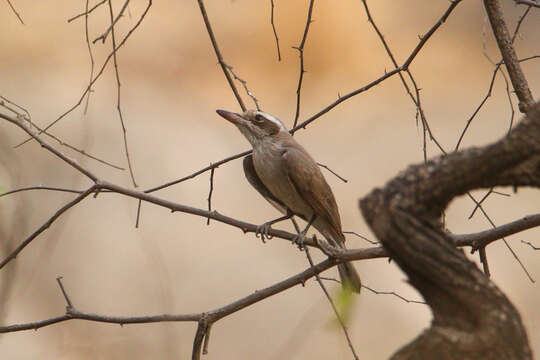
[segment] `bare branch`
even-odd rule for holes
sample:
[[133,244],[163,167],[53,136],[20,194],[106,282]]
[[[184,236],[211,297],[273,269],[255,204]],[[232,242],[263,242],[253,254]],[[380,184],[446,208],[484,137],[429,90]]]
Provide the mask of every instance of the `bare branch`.
[[[211,213],[212,209],[211,201],[212,197],[213,190],[214,186],[214,176],[215,168],[212,168],[211,171],[210,175],[210,179],[209,194],[207,199],[208,203],[208,212]],[[211,224],[210,223],[210,219],[211,218],[207,217],[207,225]]]
[[[111,0],[108,1],[111,25],[110,29],[112,41],[113,55],[113,61],[117,86],[117,102],[116,106],[120,121],[123,135],[124,150],[133,186],[136,187],[138,186],[135,179],[128,146],[127,133],[121,107],[121,85],[119,72],[118,68],[117,51],[115,51],[116,47],[116,41],[114,25],[120,16],[127,6],[130,0],[126,0],[125,4],[115,21],[114,19],[112,5]],[[106,36],[107,32],[103,35]],[[102,40],[105,41],[105,38]]]
[[108,0],[102,0],[91,8],[89,9],[87,8],[83,13],[76,15],[71,18],[67,20],[68,23],[73,21],[83,16],[87,17],[88,15],[101,5],[105,3]]
[[[109,53],[102,66],[99,71],[94,78],[87,87],[79,99],[77,103],[70,108],[53,121],[43,128],[39,133],[45,132],[78,107],[91,89],[94,84],[101,76],[110,60],[113,56],[115,52],[119,50],[131,36],[133,32],[137,29],[142,22],[146,16],[152,4],[152,0],[148,0],[148,4],[136,23],[127,33],[124,37],[119,43],[117,47],[115,47],[111,53]],[[17,147],[22,145],[26,143],[32,139],[31,137],[17,145]]]
[[[419,116],[421,120],[423,128],[423,148],[424,160],[427,160],[426,132],[428,132],[432,140],[434,140],[438,147],[442,149],[432,133],[425,115],[425,113],[421,105],[420,91],[410,70],[404,70],[411,80],[415,90],[415,95],[413,95],[402,73],[400,71],[398,74],[403,85],[407,93],[416,107],[416,111],[417,125]],[[372,17],[366,0],[362,0],[368,21],[372,26],[380,40],[395,68],[399,67],[397,62],[391,50],[382,33],[374,21]]]
[[540,8],[540,3],[536,2],[536,0],[515,0],[516,4],[522,4],[538,8]]
[[[329,294],[320,276],[317,273],[315,276],[316,280],[324,293],[334,312],[343,331],[347,341],[349,347],[353,356],[356,360],[360,360],[357,354],[349,334],[347,327],[333,300]],[[311,267],[314,267],[314,263],[310,254],[308,246],[303,250],[305,250],[306,256]]]
[[368,290],[377,295],[392,295],[402,300],[407,303],[411,303],[422,304],[426,305],[427,304],[423,301],[415,300],[411,300],[406,298],[399,294],[393,291],[379,291],[371,288],[363,284],[362,283],[362,288],[364,288]]
[[343,234],[351,234],[361,238],[362,239],[369,243],[374,245],[378,245],[379,243],[376,241],[371,240],[364,236],[353,231],[343,231]]
[[26,132],[31,138],[36,140],[41,146],[54,154],[58,157],[89,178],[94,182],[98,179],[93,173],[79,165],[75,160],[71,159],[52,147],[41,139],[36,131],[29,126],[25,120],[18,118],[14,118],[4,114],[0,113],[0,117],[14,124]]
[[522,240],[521,242],[528,245],[534,250],[540,250],[540,247],[538,247],[534,246],[531,242],[525,241]]
[[[111,24],[104,33],[100,36],[93,40],[94,45],[97,41],[102,40],[102,43],[105,43],[107,37],[109,33],[113,33],[114,32],[114,28],[118,20],[122,17],[124,12],[129,4],[130,0],[126,0],[120,11],[117,16],[113,20],[111,17]],[[110,0],[109,1],[109,6],[111,15],[112,13],[112,5],[110,1]],[[114,39],[113,42],[114,44]],[[114,45],[113,48],[115,47]]]
[[21,192],[33,190],[45,190],[63,192],[82,194],[81,193],[85,192],[81,190],[75,190],[63,188],[56,187],[42,186],[31,186],[33,187],[29,187],[21,188],[13,190],[0,194],[0,198],[1,197],[16,193]]
[[11,9],[23,26],[24,25],[25,25],[20,15],[17,11],[12,4],[10,0],[6,0]]
[[522,71],[514,48],[503,17],[501,5],[499,0],[484,0],[484,5],[493,31],[516,94],[519,100],[519,108],[522,113],[526,113],[534,106],[534,101],[526,79]]
[[314,0],[310,0],[307,17],[306,23],[302,39],[298,47],[292,47],[299,51],[300,66],[298,84],[296,92],[297,95],[296,100],[296,108],[293,126],[293,128],[297,126],[299,116],[300,108],[300,102],[301,90],[303,79],[304,73],[306,72],[304,66],[304,55],[303,57],[304,48],[308,33],[311,22],[313,6],[314,4]]
[[326,165],[325,165],[321,163],[317,162],[317,165],[326,169],[335,176],[339,179],[345,183],[349,182],[348,181],[348,180],[344,178],[335,172]]
[[399,67],[389,72],[387,72],[382,76],[361,88],[360,88],[340,97],[335,101],[321,110],[317,113],[291,129],[290,132],[293,133],[297,131],[301,128],[304,128],[318,118],[325,114],[338,105],[352,97],[368,90],[374,86],[380,83],[398,73],[407,70],[423,47],[435,32],[446,20],[455,8],[462,0],[453,0],[441,17],[425,35],[420,37],[420,41],[403,64]]
[[236,154],[213,163],[211,165],[201,169],[195,172],[180,179],[172,181],[144,191],[146,193],[150,193],[161,190],[165,188],[169,187],[193,178],[208,171],[220,166],[221,165],[228,162],[245,156],[250,154],[253,150],[248,150],[250,151],[245,151],[241,153]]
[[476,233],[461,235],[452,235],[452,237],[456,243],[457,246],[471,246],[473,251],[486,246],[492,242],[513,234],[529,229],[540,226],[540,214],[536,214],[532,215],[529,215],[522,218],[503,225],[498,226],[494,228]]
[[27,246],[39,235],[51,226],[53,222],[61,216],[65,212],[77,204],[85,198],[90,194],[95,191],[97,186],[93,185],[85,191],[77,196],[76,198],[69,202],[61,208],[51,217],[38,229],[28,237],[19,245],[5,258],[0,262],[0,269],[1,269],[12,260]]
[[246,111],[246,107],[242,99],[239,94],[237,89],[230,75],[227,70],[226,65],[220,51],[212,29],[206,10],[204,4],[203,0],[198,0],[198,2],[204,22],[217,58],[225,76],[242,110],[242,111]]
[[69,297],[65,289],[61,280],[64,278],[62,276],[58,276],[56,279],[58,283],[65,300],[68,308],[73,308],[73,306]]
[[233,67],[224,62],[223,61],[224,66],[228,69],[233,76],[235,80],[239,81],[242,85],[243,86],[246,93],[253,101],[255,105],[257,110],[260,110],[259,104],[257,99],[253,93],[251,92],[247,86],[247,81],[246,81],[241,78],[234,72]]
[[274,21],[274,0],[271,0],[271,19],[270,21],[272,28],[276,44],[277,51],[278,61],[281,61],[281,56],[279,43],[279,39],[277,33],[277,32]]

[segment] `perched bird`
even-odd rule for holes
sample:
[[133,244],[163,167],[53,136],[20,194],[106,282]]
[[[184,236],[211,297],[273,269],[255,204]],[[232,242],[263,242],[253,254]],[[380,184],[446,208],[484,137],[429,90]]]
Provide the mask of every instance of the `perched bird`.
[[[304,148],[292,137],[282,122],[270,114],[256,110],[247,110],[243,114],[239,114],[223,110],[217,110],[218,114],[235,125],[251,144],[254,152],[244,158],[244,170],[246,178],[256,190],[285,216],[262,225],[263,235],[273,223],[296,215],[308,222],[308,227],[303,231],[303,235],[312,224],[333,246],[344,248],[345,238],[342,231],[339,211],[332,191],[321,172],[317,164]],[[341,263],[338,267],[343,287],[348,288],[355,292],[360,292],[361,286],[360,277],[351,263]]]

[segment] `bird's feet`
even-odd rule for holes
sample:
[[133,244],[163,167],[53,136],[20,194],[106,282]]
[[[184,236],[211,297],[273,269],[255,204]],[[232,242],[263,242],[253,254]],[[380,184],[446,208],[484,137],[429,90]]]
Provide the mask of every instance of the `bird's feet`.
[[273,223],[273,221],[269,221],[271,222],[265,222],[264,224],[257,226],[255,233],[256,238],[260,237],[263,243],[266,243],[266,239],[270,240],[273,236],[269,234],[269,232]]
[[304,232],[300,232],[292,239],[292,242],[295,246],[296,244],[301,251],[304,247],[304,243],[306,239],[306,235]]

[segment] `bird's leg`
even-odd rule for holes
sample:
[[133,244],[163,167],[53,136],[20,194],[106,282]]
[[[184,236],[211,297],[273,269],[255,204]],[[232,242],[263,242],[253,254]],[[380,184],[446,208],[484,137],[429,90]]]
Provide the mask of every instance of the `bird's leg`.
[[297,236],[292,240],[293,244],[296,244],[301,249],[303,248],[303,244],[305,240],[305,236],[307,232],[315,220],[316,218],[316,214],[313,214],[307,225],[303,231],[299,232]]
[[298,234],[300,231],[300,230],[299,226],[294,218],[291,218],[291,220],[296,231]]
[[265,239],[270,239],[273,237],[267,233],[270,231],[271,225],[272,225],[278,222],[289,219],[294,215],[291,211],[287,209],[287,211],[286,215],[268,222],[266,222],[263,224],[258,226],[255,232],[256,237],[258,238],[260,234],[260,236],[262,241],[265,242]]

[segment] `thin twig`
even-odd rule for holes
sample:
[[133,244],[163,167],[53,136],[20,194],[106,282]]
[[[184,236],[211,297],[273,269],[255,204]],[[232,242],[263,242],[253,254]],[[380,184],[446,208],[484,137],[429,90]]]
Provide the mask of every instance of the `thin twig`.
[[374,245],[378,245],[379,243],[379,242],[371,240],[364,236],[353,231],[343,231],[343,234],[351,234],[361,238],[362,239],[369,243]]
[[[347,327],[338,310],[337,309],[335,304],[319,275],[315,274],[316,281],[317,281],[329,302],[343,331],[347,341],[349,347],[353,356],[356,360],[360,360],[357,354],[349,334]],[[311,267],[314,268],[314,263],[310,254],[309,250],[306,246],[305,250],[306,256],[308,260]]]
[[300,111],[300,107],[301,91],[305,71],[304,64],[304,48],[308,33],[311,22],[313,6],[314,6],[314,0],[310,0],[307,17],[306,23],[302,39],[299,45],[293,48],[299,51],[299,61],[300,59],[299,67],[300,65],[298,84],[296,92],[296,108],[293,126],[293,128],[297,126]]
[[[111,19],[111,24],[105,32],[100,36],[93,40],[93,44],[94,44],[101,39],[104,44],[109,33],[113,33],[114,32],[114,28],[117,22],[122,16],[128,5],[130,1],[131,0],[126,0],[120,11],[116,17],[117,18]],[[109,0],[110,13],[111,12],[112,14],[112,5]]]
[[196,332],[194,338],[192,354],[192,360],[200,360],[201,350],[203,346],[203,343],[207,333],[208,325],[205,314],[203,314],[202,318],[199,320]]
[[512,44],[514,44],[517,37],[522,24],[526,17],[529,13],[532,8],[529,6],[519,18],[513,35],[511,40]]
[[[503,242],[512,255],[521,267],[524,272],[529,279],[532,283],[536,283],[534,279],[530,274],[525,266],[521,260],[518,256],[504,237],[500,237],[500,238]],[[485,211],[482,206],[479,206],[480,211],[482,212],[485,218],[486,218],[493,228],[497,227],[486,212]]]
[[[88,20],[89,8],[88,10],[89,4],[89,0],[86,1],[85,22],[85,39],[90,60],[91,65],[89,79],[89,90],[86,97],[86,101],[84,109],[84,114],[86,115],[88,109],[90,98],[92,91],[92,87],[90,84],[93,78],[94,73],[95,63],[90,42],[89,33]],[[102,1],[105,2],[106,0]]]
[[534,246],[531,242],[521,240],[521,242],[528,245],[534,250],[540,250],[540,247],[538,247]]
[[36,140],[41,146],[49,151],[54,154],[68,164],[95,182],[97,178],[94,174],[79,164],[74,160],[66,156],[41,139],[38,134],[28,123],[28,122],[19,118],[14,118],[1,113],[0,112],[0,117],[12,123],[20,128],[28,134],[30,138]]
[[93,155],[82,149],[80,149],[62,140],[56,136],[52,134],[47,131],[43,130],[35,124],[33,122],[32,124],[39,132],[44,134],[50,138],[54,140],[60,145],[72,150],[88,158],[118,170],[125,170],[125,168],[105,160],[97,157],[98,156]]
[[58,210],[39,228],[33,233],[29,236],[20,244],[6,257],[0,262],[0,269],[1,269],[12,260],[27,246],[39,235],[49,228],[52,224],[57,219],[65,212],[77,204],[93,192],[94,192],[97,187],[96,185],[93,185],[74,199],[66,204]]
[[[211,202],[214,185],[214,177],[215,167],[211,169],[210,176],[210,180],[208,199],[207,197],[208,205],[208,212],[211,213],[212,209]],[[207,217],[207,225],[211,224],[210,223],[210,219],[211,218]]]
[[241,153],[236,154],[213,163],[211,165],[201,169],[191,174],[170,182],[148,189],[143,192],[150,193],[161,190],[163,189],[177,184],[196,177],[223,164],[250,154],[253,150],[248,150],[250,151],[245,151]]
[[279,43],[279,39],[277,33],[277,32],[274,21],[274,0],[271,0],[271,19],[270,21],[272,28],[276,44],[277,51],[278,61],[281,61],[281,55]]
[[136,229],[139,228],[139,227],[141,212],[142,201],[139,198],[138,203],[137,209],[136,222],[135,227]]
[[402,300],[407,303],[411,303],[422,304],[426,305],[427,304],[423,301],[415,300],[411,300],[404,297],[393,291],[389,292],[390,291],[381,291],[375,290],[363,284],[362,283],[362,288],[364,288],[370,291],[375,294],[380,295],[392,295]]
[[493,188],[492,188],[479,200],[481,201],[476,202],[475,206],[472,211],[468,218],[469,220],[472,219],[472,218],[478,209],[482,204],[489,196],[493,191]]
[[[410,70],[407,68],[406,73],[411,80],[415,90],[415,95],[413,95],[402,73],[397,73],[407,93],[416,107],[416,112],[417,126],[418,124],[418,116],[421,119],[423,128],[423,147],[424,161],[427,161],[427,155],[426,132],[429,132],[430,137],[434,140],[435,139],[430,129],[421,104],[420,91]],[[397,62],[384,36],[373,19],[366,0],[362,0],[368,20],[377,34],[386,51],[386,52],[395,68],[399,67]],[[439,147],[441,146],[436,142]]]
[[21,23],[23,25],[25,25],[20,15],[17,11],[12,4],[10,0],[6,0],[10,7],[13,12]]
[[349,182],[348,181],[348,180],[344,178],[335,172],[326,165],[325,165],[321,163],[317,162],[317,165],[326,169],[335,176],[339,179],[345,183]]
[[87,8],[84,13],[78,14],[67,20],[68,23],[73,21],[79,18],[79,17],[86,16],[92,12],[101,5],[105,3],[108,0],[102,0],[91,8],[89,9]]
[[412,63],[420,51],[431,37],[437,30],[447,19],[452,12],[461,1],[462,0],[454,0],[440,18],[424,36],[420,36],[420,41],[412,51],[409,56],[401,66],[389,72],[387,72],[382,76],[361,88],[360,88],[340,97],[336,100],[309,118],[291,129],[290,132],[293,133],[297,131],[301,128],[306,128],[309,124],[328,112],[338,105],[354,96],[366,91],[402,71],[406,71]]
[[[148,4],[138,20],[135,24],[127,33],[124,37],[119,43],[107,57],[99,71],[94,78],[86,88],[75,105],[70,108],[53,121],[43,128],[39,133],[45,132],[69,114],[78,107],[91,89],[94,84],[101,76],[110,60],[113,56],[125,43],[131,36],[133,32],[137,29],[142,22],[146,16],[152,4],[152,0],[148,0]],[[25,144],[33,138],[30,137],[16,146],[17,147],[21,146]]]
[[[504,77],[505,81],[507,81],[506,77],[504,73],[501,69],[501,65],[505,62],[502,60],[496,63],[491,59],[487,52],[486,37],[486,33],[484,29],[483,34],[483,38],[482,45],[483,53],[486,59],[495,66],[490,82],[487,93],[486,94],[480,103],[476,108],[473,113],[468,119],[464,128],[461,133],[455,148],[455,150],[459,149],[464,136],[473,120],[485,104],[489,97],[491,97],[497,73],[500,72]],[[514,43],[515,39],[516,39],[522,24],[529,12],[530,8],[529,6],[523,13],[520,17],[517,23],[512,36],[511,42]],[[512,105],[511,108],[512,114],[511,123],[514,116],[514,110]],[[518,61],[521,62],[527,59],[523,59]]]
[[[118,68],[117,53],[118,52],[113,50],[116,49],[116,41],[114,23],[115,23],[112,6],[112,0],[108,1],[111,26],[110,30],[111,34],[113,53],[113,61],[117,86],[117,102],[116,106],[120,121],[123,135],[124,150],[133,186],[136,187],[138,186],[135,179],[128,146],[127,133],[122,111],[121,106],[121,85],[119,72]],[[123,11],[129,2],[129,0],[126,1],[122,10]]]
[[242,111],[246,111],[246,107],[242,99],[239,94],[237,89],[225,65],[225,63],[220,51],[212,29],[206,10],[204,4],[203,0],[198,0],[198,2],[205,25],[217,58],[227,80],[242,110]]
[[484,247],[483,247],[478,250],[480,258],[480,261],[482,265],[484,274],[489,278],[490,278],[491,274],[489,269],[489,265],[486,252],[486,248]]
[[[6,109],[14,113],[17,117],[22,118],[27,121],[35,128],[41,133],[43,133],[52,139],[58,142],[59,144],[79,153],[84,156],[108,166],[121,170],[125,169],[88,153],[84,150],[78,148],[63,141],[57,137],[53,135],[48,132],[44,131],[38,126],[32,122],[30,113],[26,109],[4,97],[0,95],[0,105]],[[24,115],[17,110],[7,105],[6,102],[14,106],[24,113]]]
[[[28,110],[21,106],[0,95],[0,106],[1,106],[9,110],[15,114],[15,115],[24,117],[26,121],[31,121],[31,116]],[[22,114],[18,111],[6,105],[6,103],[10,104],[17,108],[21,111],[25,113],[23,114]]]
[[67,304],[67,308],[73,308],[72,302],[71,301],[63,285],[62,281],[63,277],[62,276],[58,276],[56,279],[58,283],[65,300]]
[[540,8],[540,3],[536,2],[536,0],[515,0],[516,4],[521,4],[528,5],[529,7],[533,6],[532,7]]
[[212,324],[207,325],[206,334],[204,338],[204,342],[202,352],[203,355],[207,355],[208,354],[208,350],[210,338],[212,326]]
[[82,194],[81,193],[85,192],[80,190],[75,190],[62,188],[45,186],[31,186],[33,187],[29,187],[21,188],[13,190],[0,194],[0,198],[1,197],[16,193],[21,192],[33,190],[45,190],[63,192]]
[[234,72],[233,67],[229,65],[223,61],[224,66],[228,69],[233,76],[235,80],[239,81],[243,86],[246,93],[253,101],[255,105],[257,110],[260,110],[258,100],[255,96],[249,89],[247,86],[247,82],[241,78]]

